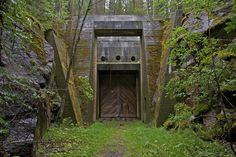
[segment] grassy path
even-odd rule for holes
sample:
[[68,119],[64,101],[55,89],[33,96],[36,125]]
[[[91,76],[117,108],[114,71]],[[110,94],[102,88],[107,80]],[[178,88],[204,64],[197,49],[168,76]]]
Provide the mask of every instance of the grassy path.
[[109,140],[105,144],[101,151],[98,153],[97,157],[121,157],[125,155],[127,151],[128,146],[127,143],[127,138],[126,140],[125,135],[127,131],[126,129],[128,129],[122,123],[118,123],[117,126],[113,126],[114,129],[113,134]]
[[216,142],[207,142],[200,139],[190,130],[180,131],[167,131],[163,128],[154,128],[148,127],[142,123],[137,121],[130,122],[114,121],[110,121],[112,122],[96,123],[87,128],[75,127],[76,126],[64,127],[55,127],[51,128],[44,138],[44,143],[40,145],[39,156],[68,157],[217,157],[215,156],[224,157],[229,157],[233,156],[223,146]]

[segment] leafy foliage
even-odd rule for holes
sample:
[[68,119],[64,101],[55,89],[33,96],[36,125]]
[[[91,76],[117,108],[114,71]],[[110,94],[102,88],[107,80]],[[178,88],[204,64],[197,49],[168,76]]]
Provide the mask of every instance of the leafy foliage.
[[235,56],[235,52],[227,51],[217,46],[218,44],[217,40],[208,38],[199,33],[194,33],[190,32],[185,29],[180,27],[175,30],[172,37],[167,44],[170,49],[171,47],[170,62],[174,70],[174,73],[172,78],[169,82],[166,89],[169,95],[177,99],[177,101],[183,102],[189,100],[191,100],[190,104],[197,105],[203,103],[217,105],[218,96],[217,81],[219,81],[222,90],[226,88],[232,84],[235,80],[235,73],[229,63],[224,59],[228,57]]
[[233,14],[230,22],[227,23],[228,26],[225,28],[228,32],[230,32],[236,29],[236,18],[235,20],[236,14],[236,0],[233,0],[233,5],[232,12]]
[[75,81],[78,86],[79,92],[79,94],[84,101],[91,102],[93,101],[94,97],[92,86],[90,84],[89,79],[88,77],[78,76],[80,77],[75,77]]
[[167,128],[173,128],[177,129],[178,128],[183,129],[191,127],[190,125],[192,120],[193,120],[193,116],[191,107],[190,107],[185,104],[179,103],[175,105],[175,115],[170,115],[168,120],[164,123],[164,127]]
[[[226,137],[228,132],[234,123],[228,122],[236,118],[233,116],[228,116],[225,118],[222,113],[222,93],[225,91],[235,91],[236,89],[235,83],[236,73],[232,59],[236,56],[236,51],[232,51],[231,45],[227,46],[223,46],[215,39],[206,38],[202,33],[189,32],[184,28],[180,27],[173,31],[171,39],[167,42],[167,46],[171,49],[169,61],[173,69],[173,75],[166,87],[167,94],[171,97],[176,99],[178,104],[175,107],[175,115],[171,115],[164,125],[167,128],[179,128],[181,129],[190,128],[196,131],[199,136],[204,139],[211,140],[216,137],[219,138]],[[204,114],[211,110],[217,114],[216,121],[211,127],[207,129],[202,125]],[[201,124],[193,123],[190,122],[197,122]]]
[[2,68],[0,68],[0,91],[0,106],[13,106],[15,105],[26,106],[27,103],[29,103],[26,97],[30,97],[32,98],[36,92],[34,88],[32,88],[31,83],[27,78],[21,77],[16,77],[11,75],[6,71]]
[[[66,16],[59,16],[55,9],[55,0],[51,1],[47,0],[41,0],[37,1],[31,0],[12,0],[5,2],[5,9],[0,10],[3,16],[1,20],[2,22],[1,38],[5,38],[0,40],[1,44],[5,51],[4,52],[8,50],[12,51],[13,47],[10,43],[18,43],[24,51],[28,52],[32,50],[37,54],[38,54],[39,58],[44,59],[43,40],[43,32],[44,30],[52,28],[52,25],[61,21]],[[63,12],[67,12],[66,8],[64,8]]]
[[89,81],[89,78],[85,76],[75,76],[74,79],[77,91],[78,91],[78,96],[81,106],[82,117],[84,122],[91,122],[90,115],[91,117],[92,112],[91,112],[93,107],[94,93],[91,85]]
[[193,0],[172,0],[167,2],[166,0],[157,0],[159,1],[154,1],[155,14],[162,16],[168,19],[172,12],[179,8],[181,8],[183,9],[185,13],[191,12],[198,13],[204,10],[207,11],[205,10],[209,11],[209,14],[212,11],[221,4],[223,4],[223,1],[221,0],[197,0],[199,1]]
[[[4,21],[7,26],[12,26],[7,28],[13,28],[14,25],[19,25],[19,27],[22,27],[26,29],[32,29],[37,26],[41,28],[42,29],[48,29],[52,27],[53,22],[60,20],[55,10],[56,1],[54,0],[53,1],[43,0],[37,1],[29,0],[23,1],[25,0],[20,0],[16,1],[9,1],[8,4],[8,10],[5,11],[4,15],[5,19]],[[64,12],[65,12],[63,18],[67,15],[65,9]]]
[[8,124],[5,120],[4,115],[3,117],[0,113],[0,140],[1,138],[1,137],[6,135],[8,132]]
[[112,15],[143,15],[147,14],[146,9],[147,2],[142,0],[122,0],[118,1],[112,0],[106,0],[105,12]]
[[[233,4],[232,13],[231,21],[227,23],[227,27],[224,29],[229,33],[236,30],[236,0],[233,0]],[[236,37],[230,45],[229,43],[228,50],[228,51],[233,52],[231,53],[236,52]],[[236,67],[235,64],[234,66]]]

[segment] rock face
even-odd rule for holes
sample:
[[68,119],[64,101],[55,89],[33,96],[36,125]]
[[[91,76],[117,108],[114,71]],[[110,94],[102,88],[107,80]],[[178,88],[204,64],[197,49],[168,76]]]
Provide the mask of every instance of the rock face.
[[210,25],[211,26],[213,22],[213,20],[209,18],[207,13],[206,12],[202,12],[197,18],[195,17],[196,15],[191,14],[187,15],[187,19],[184,21],[183,26],[187,28],[189,30],[193,32],[203,32],[209,29]]
[[189,30],[189,31],[196,32],[204,32],[208,31],[218,25],[225,21],[227,18],[232,9],[232,4],[229,2],[225,2],[225,4],[223,7],[215,9],[212,14],[214,18],[213,19],[211,14],[210,17],[206,11],[202,11],[202,12],[198,14],[190,13],[186,14],[182,21],[182,26]]
[[31,155],[32,148],[34,135],[37,119],[37,108],[39,104],[35,98],[39,89],[46,87],[50,79],[51,72],[52,68],[53,54],[53,50],[51,46],[45,41],[43,43],[44,47],[42,48],[45,53],[45,58],[43,59],[38,56],[34,51],[27,52],[22,46],[18,39],[12,44],[6,33],[4,36],[5,41],[11,46],[11,49],[4,49],[3,53],[3,57],[4,67],[0,67],[0,116],[6,123],[5,129],[7,130],[4,134],[0,134],[0,156],[7,155],[14,156],[14,155],[26,157]]

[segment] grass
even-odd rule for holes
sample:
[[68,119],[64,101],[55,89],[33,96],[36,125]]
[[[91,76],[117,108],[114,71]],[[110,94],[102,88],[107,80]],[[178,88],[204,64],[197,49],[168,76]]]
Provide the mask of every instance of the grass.
[[204,157],[229,156],[233,156],[228,152],[226,152],[225,148],[220,145],[219,143],[215,142],[207,142],[202,140],[198,137],[190,130],[180,131],[167,131],[163,128],[149,128],[142,125],[138,126],[130,127],[127,132],[127,136],[129,140],[129,148],[131,148],[130,155],[127,156],[158,157],[156,156],[164,157]]
[[63,156],[67,157],[103,157],[107,154],[115,153],[122,154],[122,156],[133,157],[202,157],[229,157],[234,156],[223,147],[223,146],[216,142],[207,142],[202,140],[189,130],[181,131],[167,131],[163,128],[151,128],[140,122],[125,122],[111,121],[113,122],[96,123],[87,128],[77,127],[62,128],[56,127],[51,128],[45,136],[43,141],[48,141],[49,143],[40,145],[39,151],[43,155],[48,156],[59,157]]
[[40,146],[38,151],[40,155],[39,156],[66,157],[88,157],[92,156],[99,150],[103,148],[106,141],[111,137],[112,133],[112,129],[107,127],[105,127],[105,125],[101,123],[97,123],[87,128],[79,127],[53,127],[48,131],[43,140],[43,142]]

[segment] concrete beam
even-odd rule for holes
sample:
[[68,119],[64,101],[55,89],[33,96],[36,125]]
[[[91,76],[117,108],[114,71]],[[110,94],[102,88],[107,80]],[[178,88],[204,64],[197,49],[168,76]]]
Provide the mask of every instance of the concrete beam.
[[[66,80],[66,76],[68,69],[69,61],[68,59],[69,57],[67,52],[65,43],[59,38],[57,37],[53,31],[54,30],[49,30],[51,31],[46,32],[45,37],[46,35],[46,40],[53,46],[54,50],[54,65],[53,65],[55,76],[54,80],[55,80],[57,88],[59,89],[63,89]],[[66,99],[64,109],[63,118],[71,117],[74,122],[79,124],[83,124],[80,105],[78,98],[78,94],[76,88],[75,88],[73,71],[72,69],[71,75],[69,79],[68,89],[66,90],[58,90],[59,94],[62,97],[65,93],[66,95]]]
[[94,21],[94,31],[96,36],[140,36],[142,35],[143,25],[142,21]]

